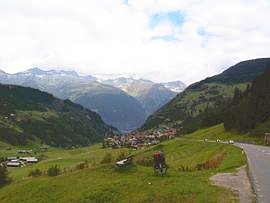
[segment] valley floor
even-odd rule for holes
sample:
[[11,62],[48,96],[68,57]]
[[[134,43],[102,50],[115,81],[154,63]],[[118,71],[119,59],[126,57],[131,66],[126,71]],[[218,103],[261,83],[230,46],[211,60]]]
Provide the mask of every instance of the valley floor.
[[[69,150],[52,148],[42,154],[44,160],[35,165],[18,168],[10,169],[10,176],[13,180],[11,184],[0,189],[0,202],[28,202],[92,202],[193,202],[239,202],[238,196],[230,190],[212,185],[209,178],[218,173],[234,172],[236,168],[246,164],[246,158],[239,148],[227,144],[200,142],[181,138],[170,141],[161,143],[161,144],[151,148],[135,151],[130,151],[127,149],[102,149],[100,144],[90,147]],[[169,167],[167,175],[163,177],[155,176],[150,162],[153,152],[157,150],[162,150],[165,154],[167,163]],[[125,169],[118,169],[114,166],[114,162],[105,164],[100,163],[106,154],[110,153],[115,161],[121,152],[127,153],[131,153],[135,155],[133,165]],[[38,168],[45,172],[50,166],[58,165],[61,170],[60,176],[50,177],[45,174],[38,177],[28,177],[29,170]],[[13,154],[15,149],[10,150],[0,150],[0,157]],[[82,169],[78,169],[77,165],[83,161],[88,161],[88,167]]]

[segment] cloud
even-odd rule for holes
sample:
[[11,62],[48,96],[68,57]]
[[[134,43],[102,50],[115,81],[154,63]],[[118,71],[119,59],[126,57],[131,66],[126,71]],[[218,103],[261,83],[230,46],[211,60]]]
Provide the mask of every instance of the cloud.
[[155,14],[150,17],[150,27],[152,28],[158,26],[160,23],[165,22],[171,23],[174,26],[182,26],[185,20],[184,19],[184,15],[179,11],[169,11],[171,12],[157,13]]
[[83,74],[102,75],[106,76],[127,75],[146,78],[156,81],[166,81],[180,79],[187,83],[191,83],[222,71],[229,66],[242,60],[261,57],[269,57],[270,49],[270,2],[266,0],[232,0],[222,1],[206,0],[202,1],[196,0],[127,0],[93,0],[89,1],[83,0],[58,0],[36,1],[32,0],[8,1],[0,0],[0,68],[8,72],[15,72],[38,66],[45,69],[49,68],[74,69]]

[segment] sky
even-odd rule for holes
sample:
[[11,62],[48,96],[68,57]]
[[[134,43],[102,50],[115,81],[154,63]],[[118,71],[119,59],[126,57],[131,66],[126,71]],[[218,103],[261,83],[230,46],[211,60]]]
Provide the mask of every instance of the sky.
[[31,68],[74,70],[81,74],[89,74],[104,78],[123,76],[148,79],[158,82],[163,82],[179,80],[189,84],[219,73],[238,62],[255,58],[270,57],[270,0],[265,0],[0,0],[0,69],[10,73],[14,73]]

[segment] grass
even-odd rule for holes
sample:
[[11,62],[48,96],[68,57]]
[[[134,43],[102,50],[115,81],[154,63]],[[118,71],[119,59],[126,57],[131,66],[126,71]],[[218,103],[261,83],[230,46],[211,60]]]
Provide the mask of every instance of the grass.
[[[43,154],[47,158],[36,165],[10,170],[10,176],[14,179],[11,184],[0,189],[0,202],[64,202],[237,202],[236,197],[231,191],[211,185],[209,181],[209,177],[219,172],[231,171],[247,162],[245,156],[241,154],[241,150],[233,146],[221,144],[199,142],[191,140],[176,139],[144,150],[132,151],[135,156],[133,165],[125,169],[117,170],[113,164],[100,164],[100,162],[107,153],[111,153],[114,160],[123,152],[129,153],[129,150],[117,149],[101,149],[101,145],[70,150],[52,148]],[[137,164],[137,161],[146,157],[151,158],[154,151],[159,150],[164,151],[169,168],[168,174],[164,177],[154,176],[152,167],[148,167]],[[29,172],[33,169],[37,168],[43,171],[47,170],[51,166],[58,165],[62,170],[67,167],[74,167],[79,163],[86,160],[89,164],[89,167],[81,170],[76,170],[53,177],[48,177],[46,174],[38,177],[28,177]],[[221,153],[225,153],[225,157],[217,168],[206,170],[187,172],[180,171],[179,167],[183,165],[188,166],[195,166],[211,159]],[[0,149],[0,156],[4,151]]]
[[263,129],[264,125],[259,126],[255,129],[249,133],[240,133],[236,131],[226,131],[224,128],[223,124],[221,124],[208,128],[202,129],[190,134],[186,135],[185,138],[188,139],[198,139],[200,140],[205,139],[214,140],[219,139],[223,141],[233,140],[239,142],[255,144],[259,144],[263,145],[264,143],[264,136]]

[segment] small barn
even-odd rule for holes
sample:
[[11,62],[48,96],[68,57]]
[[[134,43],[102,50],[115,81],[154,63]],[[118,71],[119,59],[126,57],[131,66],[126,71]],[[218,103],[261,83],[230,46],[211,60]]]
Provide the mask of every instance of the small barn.
[[10,161],[6,163],[6,166],[9,167],[20,167],[23,165],[18,161],[12,160],[14,161]]
[[265,133],[265,143],[266,145],[270,145],[270,133]]

